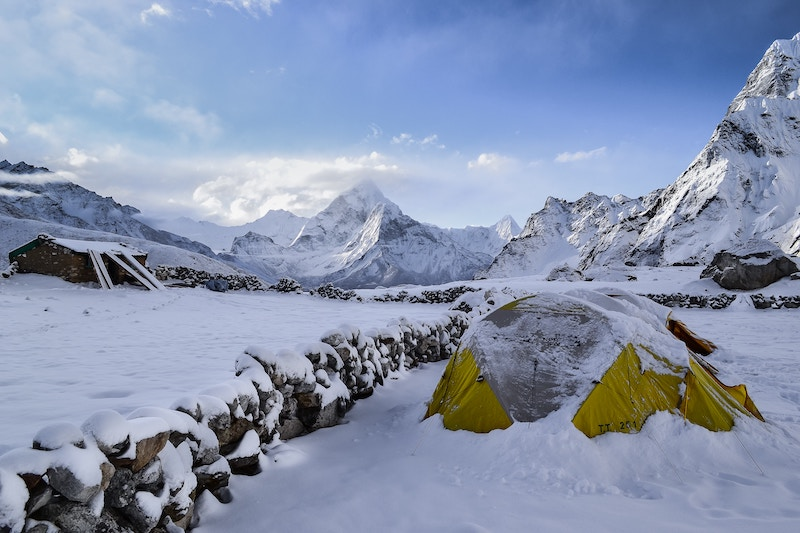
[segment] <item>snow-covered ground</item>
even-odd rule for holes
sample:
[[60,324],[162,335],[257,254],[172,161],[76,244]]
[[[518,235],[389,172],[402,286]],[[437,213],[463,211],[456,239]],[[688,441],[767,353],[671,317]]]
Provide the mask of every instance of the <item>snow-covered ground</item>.
[[[675,309],[675,314],[699,334],[714,340],[720,348],[714,363],[745,383],[767,423],[742,419],[732,432],[711,432],[665,413],[652,416],[639,434],[608,434],[589,440],[569,422],[573,413],[556,412],[542,420],[483,435],[443,430],[439,418],[420,420],[445,363],[434,363],[407,372],[355,406],[345,418],[348,423],[275,445],[263,459],[263,473],[253,477],[236,476],[231,482],[232,502],[224,505],[204,494],[197,505],[198,532],[303,531],[643,531],[800,531],[800,373],[796,340],[800,309],[755,310],[742,295],[726,310]],[[235,359],[250,344],[279,350],[313,342],[329,329],[348,323],[368,331],[403,316],[419,321],[441,317],[446,305],[330,301],[308,296],[267,293],[216,293],[202,289],[172,289],[156,293],[131,288],[109,291],[77,286],[42,276],[18,275],[0,282],[0,342],[3,366],[0,375],[0,454],[13,447],[28,446],[35,431],[57,420],[80,424],[96,410],[111,408],[125,414],[140,406],[163,406],[231,378]],[[698,279],[698,268],[641,270],[637,282],[543,282],[541,277],[474,281],[470,285],[494,290],[497,303],[525,292],[619,285],[635,293],[720,293],[714,282]],[[800,282],[785,280],[761,292],[780,295],[800,294]],[[359,291],[366,296],[385,291]]]

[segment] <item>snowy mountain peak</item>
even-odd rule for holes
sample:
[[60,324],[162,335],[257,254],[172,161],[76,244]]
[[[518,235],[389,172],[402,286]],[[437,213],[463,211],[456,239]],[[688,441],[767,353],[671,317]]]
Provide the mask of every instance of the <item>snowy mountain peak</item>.
[[471,278],[477,270],[485,268],[506,242],[519,230],[512,218],[506,217],[494,227],[469,227],[462,229],[443,229],[419,222],[404,214],[398,206],[386,198],[372,181],[363,181],[334,199],[325,209],[307,221],[297,237],[287,246],[253,233],[236,239],[228,259],[237,265],[272,281],[287,275],[306,286],[329,282],[344,288],[386,286],[409,283],[418,284],[433,284]]
[[798,79],[800,75],[800,32],[791,39],[783,39],[774,41],[756,67],[748,77],[743,88],[733,101],[729,107],[728,114],[743,110],[744,102],[751,98],[778,98],[797,99],[799,92]]
[[497,222],[491,227],[503,241],[507,242],[509,241],[521,232],[521,229],[512,216],[506,215]]
[[51,171],[45,167],[37,167],[30,165],[23,161],[19,162],[15,164],[11,164],[8,160],[4,159],[3,161],[0,161],[0,171],[12,174],[24,174],[47,173],[51,173]]
[[382,192],[374,182],[370,179],[366,179],[361,181],[349,189],[340,194],[340,197],[348,203],[355,206],[369,206],[370,208],[380,203],[386,203],[388,201]]

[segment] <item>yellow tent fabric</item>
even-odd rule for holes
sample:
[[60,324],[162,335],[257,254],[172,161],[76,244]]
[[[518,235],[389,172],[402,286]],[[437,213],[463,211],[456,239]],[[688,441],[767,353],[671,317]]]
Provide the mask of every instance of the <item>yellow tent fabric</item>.
[[483,433],[496,429],[505,429],[513,423],[499,402],[488,381],[484,380],[470,349],[463,349],[451,358],[428,406],[426,418],[441,412],[446,427],[453,430],[462,429]]
[[680,401],[679,389],[682,378],[681,374],[655,372],[652,368],[642,372],[640,359],[633,345],[629,343],[624,348],[598,384],[593,388],[573,418],[573,424],[588,436],[593,437],[610,431],[629,433],[639,431],[647,418],[656,411],[677,409]]
[[541,293],[515,301],[494,311],[472,326],[461,347],[449,362],[427,408],[426,418],[440,413],[446,428],[483,432],[506,428],[515,422],[533,422],[560,408],[569,398],[583,398],[572,419],[573,424],[590,438],[609,432],[639,432],[647,418],[657,411],[668,411],[713,431],[730,430],[737,416],[752,416],[764,421],[744,385],[726,386],[713,374],[714,369],[695,354],[715,350],[714,344],[693,334],[683,323],[671,318],[668,313],[659,314],[661,307],[646,299],[627,293],[582,290],[563,294]]
[[714,376],[703,366],[693,358],[689,358],[689,371],[685,377],[686,388],[680,406],[680,411],[687,420],[713,431],[730,430],[733,426],[736,414],[750,414],[763,421],[764,419],[750,398],[744,385],[730,386],[725,385]]

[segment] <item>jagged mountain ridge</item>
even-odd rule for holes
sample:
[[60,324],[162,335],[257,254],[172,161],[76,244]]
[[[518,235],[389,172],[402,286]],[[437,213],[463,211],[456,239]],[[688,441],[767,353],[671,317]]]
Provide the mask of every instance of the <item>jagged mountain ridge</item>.
[[[685,171],[673,184],[630,202],[619,204],[605,196],[587,195],[573,203],[550,199],[542,210],[531,215],[519,236],[510,242],[481,276],[492,277],[540,273],[557,261],[544,262],[542,258],[551,257],[586,270],[624,265],[651,266],[707,263],[717,252],[754,237],[770,240],[789,254],[800,253],[800,100],[797,95],[800,72],[800,37],[799,33],[792,39],[775,41],[749,76],[707,144]],[[593,220],[594,230],[578,224],[578,220]]]
[[326,208],[308,220],[289,246],[283,246],[270,237],[251,232],[234,240],[230,253],[223,256],[226,260],[270,280],[289,276],[307,286],[330,282],[345,288],[384,286],[403,284],[437,284],[462,279],[470,279],[479,270],[486,267],[518,227],[509,216],[491,228],[475,227],[453,230],[418,222],[404,214],[397,205],[387,199],[371,181],[364,181],[339,196]]

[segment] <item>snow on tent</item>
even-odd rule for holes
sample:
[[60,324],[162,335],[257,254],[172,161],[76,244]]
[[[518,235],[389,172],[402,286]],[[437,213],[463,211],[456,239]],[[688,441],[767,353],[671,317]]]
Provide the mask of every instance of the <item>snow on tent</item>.
[[764,421],[743,385],[728,387],[715,376],[716,370],[698,354],[715,350],[713,343],[696,336],[681,322],[672,319],[667,308],[630,293],[606,289],[599,291],[579,290],[561,294],[541,293],[514,301],[490,313],[472,326],[448,364],[433,394],[426,415],[441,414],[445,428],[483,432],[506,428],[515,422],[534,422],[561,408],[574,410],[573,425],[590,437],[609,432],[638,433],[648,416],[658,411],[669,411],[709,430],[731,430],[736,416],[752,416]]

